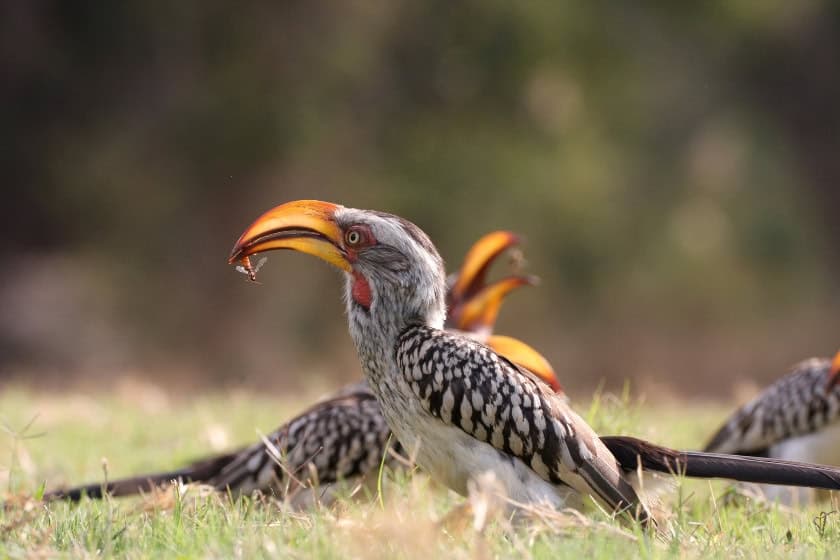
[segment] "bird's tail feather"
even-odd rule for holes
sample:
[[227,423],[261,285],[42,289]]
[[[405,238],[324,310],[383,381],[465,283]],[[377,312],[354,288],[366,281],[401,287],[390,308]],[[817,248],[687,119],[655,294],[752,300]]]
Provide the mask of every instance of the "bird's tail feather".
[[628,471],[635,470],[641,465],[642,469],[698,478],[723,478],[744,482],[840,490],[840,468],[793,461],[756,457],[687,451],[677,451],[635,438],[622,436],[610,436],[600,438],[615,456],[622,468]]
[[92,499],[102,499],[105,493],[116,497],[127,496],[147,492],[156,487],[174,480],[182,482],[209,483],[226,466],[239,455],[236,451],[222,455],[211,457],[197,461],[181,469],[113,480],[106,483],[95,483],[64,489],[55,490],[45,493],[43,501],[61,500],[78,501],[85,495]]

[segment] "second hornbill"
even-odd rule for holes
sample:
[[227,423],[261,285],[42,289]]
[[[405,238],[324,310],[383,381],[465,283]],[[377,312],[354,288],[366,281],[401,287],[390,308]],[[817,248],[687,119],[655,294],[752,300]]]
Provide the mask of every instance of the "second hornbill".
[[[104,492],[114,496],[138,494],[174,480],[205,484],[234,495],[249,494],[257,491],[279,497],[293,496],[305,487],[316,486],[320,492],[334,482],[353,479],[376,471],[384,457],[392,465],[400,464],[386,451],[391,433],[367,384],[363,381],[348,385],[328,398],[322,400],[266,436],[265,440],[227,453],[206,457],[177,470],[152,473],[53,491],[46,494],[45,499],[80,499],[83,495],[100,499]],[[518,287],[535,283],[534,277],[511,275],[491,283],[486,282],[488,269],[500,255],[519,244],[519,237],[508,231],[495,231],[482,237],[470,248],[459,270],[448,279],[447,299],[448,303],[447,328],[456,329],[484,342],[513,361],[535,372],[556,391],[561,390],[551,365],[536,350],[514,338],[491,334],[505,296]],[[391,441],[395,453],[401,452],[398,441]]]
[[[734,411],[706,445],[705,451],[840,465],[840,351],[832,358],[812,358],[796,364],[789,373],[767,387],[753,399]],[[815,497],[809,489],[793,489],[781,487],[761,488],[767,499],[777,499],[788,504],[807,501]]]
[[276,206],[257,219],[235,243],[228,262],[235,265],[263,251],[286,249],[312,254],[344,271],[349,330],[367,380],[394,435],[432,478],[461,494],[466,494],[468,480],[491,470],[514,502],[547,503],[559,508],[578,495],[591,496],[612,512],[627,512],[642,523],[653,521],[649,506],[636,490],[636,468],[708,476],[791,483],[840,489],[840,469],[753,458],[696,453],[681,453],[629,438],[612,439],[611,448],[559,397],[537,377],[470,337],[444,330],[446,314],[446,285],[443,261],[429,237],[416,225],[396,215],[376,211],[355,209],[323,201],[303,200]]

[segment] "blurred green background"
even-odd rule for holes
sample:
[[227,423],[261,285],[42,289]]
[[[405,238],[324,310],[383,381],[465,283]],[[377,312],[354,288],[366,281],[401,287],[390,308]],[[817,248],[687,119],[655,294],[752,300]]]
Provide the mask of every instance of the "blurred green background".
[[245,226],[266,208],[294,198],[317,198],[399,213],[431,234],[453,269],[478,235],[506,227],[525,235],[529,271],[543,278],[541,287],[511,295],[498,331],[523,337],[545,353],[572,392],[590,390],[602,382],[614,390],[629,377],[636,389],[688,396],[725,395],[781,375],[794,360],[833,353],[840,344],[840,188],[840,3],[825,1],[714,1],[691,5],[656,2],[644,6],[604,2],[220,2],[9,2],[0,2],[0,101],[3,171],[3,233],[0,237],[0,382],[29,382],[42,388],[109,387],[124,377],[148,379],[176,390],[237,387],[280,391],[356,378],[359,371],[345,325],[336,274],[314,259],[292,254],[272,254],[255,287],[225,264],[228,251]]

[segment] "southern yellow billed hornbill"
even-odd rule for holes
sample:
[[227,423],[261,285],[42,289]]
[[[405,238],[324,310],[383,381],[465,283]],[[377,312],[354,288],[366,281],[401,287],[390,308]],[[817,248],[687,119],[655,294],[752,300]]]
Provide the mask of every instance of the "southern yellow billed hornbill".
[[392,214],[349,208],[326,202],[309,200],[291,202],[272,209],[256,220],[236,242],[228,262],[233,264],[262,251],[290,249],[316,256],[344,271],[349,329],[367,380],[394,435],[434,479],[464,495],[470,478],[491,470],[506,489],[508,496],[519,503],[545,502],[560,507],[577,493],[591,496],[612,511],[626,511],[644,523],[652,519],[649,508],[633,486],[636,467],[671,472],[704,472],[702,476],[751,477],[802,474],[802,483],[840,489],[840,471],[829,468],[727,456],[680,453],[627,437],[610,440],[617,456],[569,406],[536,377],[472,338],[444,330],[446,290],[443,262],[429,237],[413,223]]
[[[705,446],[705,451],[840,465],[840,373],[840,351],[832,358],[812,358],[796,364],[789,373],[779,379],[733,413]],[[806,501],[816,497],[807,489],[794,489],[779,487],[762,488],[766,497],[789,503]]]
[[[99,499],[104,491],[115,496],[136,494],[173,480],[203,483],[233,494],[249,494],[256,491],[279,496],[299,482],[323,485],[356,477],[375,470],[383,459],[392,457],[385,452],[390,433],[374,396],[362,381],[343,388],[331,397],[319,402],[267,436],[266,440],[231,452],[201,459],[179,470],[154,473],[50,492],[45,499],[80,499],[82,495]],[[486,343],[513,361],[535,372],[547,383],[559,391],[560,387],[551,365],[533,348],[514,338],[491,334],[504,298],[517,287],[534,283],[534,278],[514,275],[489,284],[486,280],[488,268],[501,254],[519,244],[519,238],[510,232],[498,231],[486,235],[474,244],[467,254],[459,272],[450,277],[448,295],[450,306],[446,327],[461,331]],[[398,441],[391,443],[399,453]]]

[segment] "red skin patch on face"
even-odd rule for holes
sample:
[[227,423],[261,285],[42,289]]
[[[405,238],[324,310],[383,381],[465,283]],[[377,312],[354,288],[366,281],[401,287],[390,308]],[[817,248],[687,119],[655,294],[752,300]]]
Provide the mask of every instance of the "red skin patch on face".
[[[377,241],[368,225],[361,225],[352,226],[345,235],[344,249],[348,259],[351,263],[355,263],[358,258],[358,251],[365,248],[375,245]],[[352,273],[353,281],[351,289],[351,296],[354,302],[355,302],[369,311],[372,301],[372,293],[370,285],[367,279],[360,273],[354,270]],[[358,240],[351,246],[347,235],[351,232],[356,232],[359,236]]]
[[361,273],[353,271],[353,281],[351,294],[354,301],[366,309],[370,308],[372,301],[372,295],[370,285],[366,278]]

